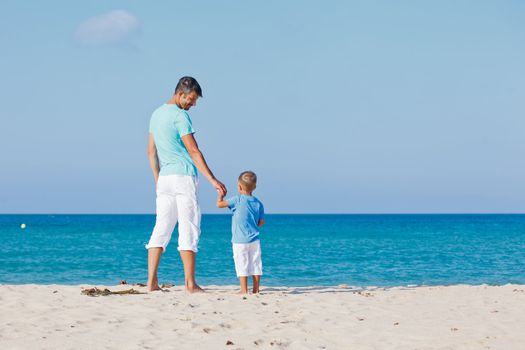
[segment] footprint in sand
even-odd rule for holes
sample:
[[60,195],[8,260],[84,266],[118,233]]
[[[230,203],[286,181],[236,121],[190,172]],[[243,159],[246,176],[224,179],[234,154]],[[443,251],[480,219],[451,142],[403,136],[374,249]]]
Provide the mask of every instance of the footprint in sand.
[[289,345],[287,343],[282,341],[283,340],[272,340],[274,341],[270,342],[270,345],[272,346],[276,345],[274,346],[285,346]]

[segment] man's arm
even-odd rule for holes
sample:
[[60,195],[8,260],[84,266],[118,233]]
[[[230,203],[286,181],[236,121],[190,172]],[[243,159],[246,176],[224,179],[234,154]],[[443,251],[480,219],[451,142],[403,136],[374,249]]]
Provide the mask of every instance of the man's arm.
[[184,136],[183,135],[182,140],[190,156],[194,162],[197,168],[208,180],[217,191],[220,195],[224,196],[227,191],[225,185],[218,181],[215,177],[209,168],[201,152],[198,147],[197,143],[193,135],[194,134],[188,134]]
[[149,136],[148,145],[148,157],[150,164],[151,169],[154,177],[155,184],[157,184],[160,169],[158,160],[157,151],[154,139],[152,134],[150,132]]

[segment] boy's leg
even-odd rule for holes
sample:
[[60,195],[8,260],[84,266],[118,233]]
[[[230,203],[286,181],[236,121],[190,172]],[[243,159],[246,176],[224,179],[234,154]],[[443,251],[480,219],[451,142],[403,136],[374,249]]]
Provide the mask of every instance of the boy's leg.
[[252,292],[255,294],[259,293],[260,279],[261,276],[259,275],[254,275],[252,276],[253,282],[253,287]]
[[241,287],[240,294],[247,294],[248,292],[248,277],[246,276],[241,276],[239,277],[240,285],[240,289]]
[[260,279],[262,274],[262,263],[261,254],[260,241],[257,241],[250,244],[250,273],[252,276],[253,282],[253,286],[252,293],[259,293],[260,285]]
[[241,287],[240,294],[248,294],[248,276],[250,275],[248,270],[249,266],[249,261],[248,244],[238,244],[234,243],[232,244],[236,274],[239,279],[240,283],[240,289]]

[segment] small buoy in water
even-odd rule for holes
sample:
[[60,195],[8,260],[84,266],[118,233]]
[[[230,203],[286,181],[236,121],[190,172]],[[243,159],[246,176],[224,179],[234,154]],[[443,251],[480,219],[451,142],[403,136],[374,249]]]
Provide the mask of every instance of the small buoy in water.
[[24,223],[22,223],[20,227],[22,228],[20,229],[25,229],[26,228],[26,224]]

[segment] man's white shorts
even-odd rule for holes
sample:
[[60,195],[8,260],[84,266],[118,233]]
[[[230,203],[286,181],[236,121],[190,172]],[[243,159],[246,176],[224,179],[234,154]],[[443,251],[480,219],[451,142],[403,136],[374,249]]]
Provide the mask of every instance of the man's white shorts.
[[173,175],[166,175],[158,177],[157,187],[156,210],[156,223],[146,248],[162,247],[164,252],[170,240],[177,221],[179,234],[178,243],[178,250],[189,250],[197,252],[200,233],[200,224],[201,214],[197,199],[197,191],[198,181],[195,176]]
[[262,275],[262,264],[261,255],[260,240],[254,241],[256,242],[241,244],[243,243],[233,243],[233,253],[237,277],[251,276],[256,275]]

